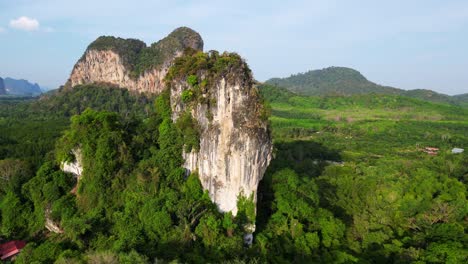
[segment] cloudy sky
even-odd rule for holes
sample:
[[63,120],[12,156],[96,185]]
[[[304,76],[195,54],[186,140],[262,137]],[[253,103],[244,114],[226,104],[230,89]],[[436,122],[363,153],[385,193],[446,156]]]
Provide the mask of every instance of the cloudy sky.
[[378,83],[408,89],[424,88],[450,94],[468,93],[468,0],[393,0],[389,1],[359,0],[258,1],[248,0],[225,1],[221,0],[189,1],[176,0],[168,1],[79,0],[0,0],[0,77],[24,78],[54,89],[65,82],[74,64],[82,54],[90,42],[100,35],[111,35],[129,38],[138,38],[149,44],[158,40],[180,26],[188,26],[199,32],[205,40],[205,50],[236,51],[246,58],[257,79],[262,81],[272,77],[285,77],[295,73],[332,66],[344,66],[357,69],[369,79]]

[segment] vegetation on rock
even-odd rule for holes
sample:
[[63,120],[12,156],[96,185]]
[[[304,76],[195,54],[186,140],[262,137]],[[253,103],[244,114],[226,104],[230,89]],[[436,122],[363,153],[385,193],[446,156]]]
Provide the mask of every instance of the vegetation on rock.
[[[145,71],[160,67],[174,57],[177,52],[183,52],[188,47],[201,50],[203,47],[203,41],[198,33],[186,27],[182,27],[175,30],[165,38],[147,47],[145,43],[139,40],[133,39],[125,39],[108,36],[101,36],[88,46],[87,51],[96,50],[100,51],[111,50],[119,55],[127,69],[129,69],[132,77],[136,78],[145,72]],[[86,54],[82,56],[82,60]]]

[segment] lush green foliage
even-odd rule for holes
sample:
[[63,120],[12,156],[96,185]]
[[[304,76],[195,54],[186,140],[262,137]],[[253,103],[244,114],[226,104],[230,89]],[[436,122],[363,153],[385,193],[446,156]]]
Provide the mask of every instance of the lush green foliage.
[[[399,96],[358,95],[349,97],[304,97],[270,86],[261,86],[260,91],[270,106],[272,114],[270,118],[275,144],[275,157],[259,187],[257,213],[251,197],[238,197],[238,216],[219,213],[202,188],[196,172],[187,175],[182,167],[182,151],[200,147],[198,126],[189,113],[185,113],[173,124],[168,91],[163,92],[152,105],[149,100],[112,89],[101,91],[88,87],[34,101],[3,101],[1,127],[3,156],[0,165],[0,239],[26,239],[29,243],[17,259],[17,263],[151,263],[157,260],[190,263],[224,262],[233,263],[319,263],[465,263],[468,259],[466,230],[468,165],[467,152],[455,155],[449,151],[454,147],[466,148],[468,140],[468,116],[465,108],[436,104]],[[204,83],[194,63],[211,61],[208,56],[195,53],[188,58],[182,58],[171,76],[186,80],[194,91],[210,85],[208,81]],[[62,172],[57,161],[77,159],[70,150],[81,150],[84,170],[79,181],[72,175]],[[46,217],[60,225],[65,233],[52,235],[43,230]],[[253,244],[249,247],[243,246],[243,236],[254,220],[256,225]],[[421,151],[427,146],[440,148],[438,155],[432,156]],[[47,130],[47,126],[57,128],[35,139],[34,132]],[[21,155],[20,146],[31,146],[35,151]],[[102,104],[100,96],[106,96],[110,103]],[[66,116],[76,114],[68,124]],[[188,103],[197,98],[194,92]],[[35,150],[42,143],[45,149]],[[34,131],[27,124],[35,124]],[[70,193],[76,186],[76,194]]]
[[[245,79],[247,81],[251,75],[251,71],[247,65],[239,55],[235,53],[229,53],[225,52],[220,54],[216,51],[211,51],[208,53],[198,52],[188,48],[183,56],[176,58],[173,65],[166,76],[166,80],[169,85],[172,80],[185,79],[189,85],[193,87],[195,94],[197,90],[206,91],[214,84],[214,80],[218,80],[221,77],[231,78],[238,77]],[[197,78],[203,74],[203,79],[201,80]]]
[[[466,148],[468,140],[467,109],[431,103],[398,96],[311,97],[300,97],[270,86],[265,86],[260,89],[266,98],[270,98],[273,111],[272,122],[277,154],[259,188],[263,198],[259,203],[259,233],[256,241],[272,262],[281,262],[293,259],[297,262],[312,261],[316,262],[411,263],[465,263],[468,259],[466,225],[468,210],[467,192],[468,158],[466,154],[450,154],[453,147]],[[422,151],[427,146],[440,148],[439,154],[432,156]],[[277,234],[281,234],[281,244],[275,244]]]
[[[7,239],[27,239],[29,243],[18,259],[19,263],[62,261],[66,263],[73,261],[125,261],[147,263],[154,258],[187,262],[205,263],[247,255],[242,242],[244,222],[237,218],[219,213],[202,188],[196,172],[188,176],[182,168],[182,148],[199,148],[197,126],[189,114],[183,114],[176,123],[172,123],[168,92],[163,92],[155,102],[156,113],[151,113],[146,117],[134,115],[131,120],[114,112],[87,110],[78,115],[72,117],[70,126],[57,143],[55,153],[57,160],[50,159],[41,166],[34,177],[22,175],[32,172],[23,171],[21,161],[7,160],[0,162],[0,168],[8,174],[8,178],[1,179],[9,185],[2,185],[0,196],[2,202],[0,206],[1,237]],[[78,159],[70,150],[79,150],[82,157],[80,161],[85,168],[79,182],[71,175],[61,171],[57,161]],[[64,231],[63,235],[46,237],[42,234],[47,217],[59,225]],[[76,195],[70,193],[76,184]]]

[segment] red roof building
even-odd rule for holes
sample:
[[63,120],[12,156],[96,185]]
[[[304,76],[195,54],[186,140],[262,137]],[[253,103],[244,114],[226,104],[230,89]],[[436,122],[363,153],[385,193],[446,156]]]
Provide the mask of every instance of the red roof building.
[[435,156],[438,154],[439,148],[431,147],[425,147],[423,151],[422,149],[422,151],[430,155]]
[[16,255],[20,252],[21,249],[25,247],[26,243],[25,241],[11,241],[0,245],[0,259],[3,260],[7,259]]

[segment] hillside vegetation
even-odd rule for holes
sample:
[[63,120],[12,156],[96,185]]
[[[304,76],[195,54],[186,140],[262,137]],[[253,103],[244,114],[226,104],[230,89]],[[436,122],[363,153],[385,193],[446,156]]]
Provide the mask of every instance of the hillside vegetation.
[[68,126],[73,115],[80,114],[89,108],[95,110],[116,112],[127,119],[146,116],[153,112],[151,99],[141,95],[131,95],[127,90],[100,86],[89,85],[85,86],[78,86],[72,90],[64,89],[47,94],[38,99],[20,97],[16,98],[12,97],[0,98],[0,159],[20,159],[28,162],[28,166],[35,169],[47,159],[52,157],[47,156],[54,148],[56,140]]
[[[271,121],[277,154],[267,173],[260,188],[264,196],[259,207],[263,209],[258,220],[268,227],[285,228],[280,234],[287,234],[291,247],[285,251],[292,255],[301,253],[293,249],[295,233],[291,228],[299,222],[303,231],[314,225],[309,219],[289,213],[300,205],[289,204],[288,219],[278,223],[276,215],[286,207],[271,201],[278,197],[277,188],[284,188],[284,182],[293,175],[298,175],[301,179],[313,182],[320,201],[318,207],[329,209],[342,225],[342,237],[334,242],[348,249],[356,262],[373,263],[465,263],[468,259],[468,252],[464,246],[468,238],[466,234],[468,207],[466,198],[468,177],[468,157],[466,153],[455,155],[450,152],[453,147],[468,148],[468,111],[463,108],[427,102],[405,97],[389,95],[358,95],[346,97],[335,96],[323,97],[303,97],[273,86],[263,85],[260,89],[265,98],[269,101],[272,109]],[[280,258],[284,254],[285,240],[282,244],[273,244],[271,253]],[[274,241],[278,233],[262,232],[257,240]],[[440,148],[436,155],[430,155],[424,151],[426,146]],[[289,187],[289,197],[300,196],[298,187]]]
[[335,95],[347,96],[361,94],[376,94],[399,95],[440,103],[457,104],[464,104],[468,103],[468,99],[463,96],[450,96],[429,90],[421,89],[410,90],[408,91],[391,87],[379,85],[368,80],[359,72],[353,69],[342,67],[330,67],[320,70],[314,70],[303,73],[296,74],[286,78],[273,78],[266,81],[267,84],[285,88],[302,95],[314,96]]
[[[168,92],[164,92],[155,99],[129,94],[126,90],[97,86],[84,86],[47,95],[38,100],[9,98],[0,101],[1,112],[0,131],[2,143],[0,169],[7,176],[0,179],[0,240],[25,239],[29,244],[18,257],[15,263],[152,263],[156,262],[209,263],[467,263],[468,257],[466,228],[468,167],[468,153],[451,154],[452,147],[468,148],[468,114],[465,108],[422,101],[397,95],[370,95],[307,97],[264,84],[259,89],[271,112],[270,121],[275,144],[275,157],[259,187],[257,211],[249,199],[238,199],[239,216],[219,213],[202,188],[196,173],[187,176],[182,168],[182,149],[193,140],[186,136],[196,130],[188,118],[172,123]],[[175,77],[182,73],[192,73],[192,62],[211,62],[213,74],[217,73],[215,65],[227,66],[238,61],[236,56],[214,56],[209,59],[195,55],[180,59],[170,76]],[[77,184],[75,177],[60,170],[58,161],[76,159],[68,150],[79,145],[87,157],[82,161],[89,170],[83,173],[75,195],[71,192]],[[244,224],[256,217],[257,228],[252,246],[243,246]],[[44,230],[45,208],[51,208],[50,218],[63,227],[64,234],[49,233]],[[437,155],[425,154],[424,147],[439,147]],[[197,100],[195,91],[188,100]]]

